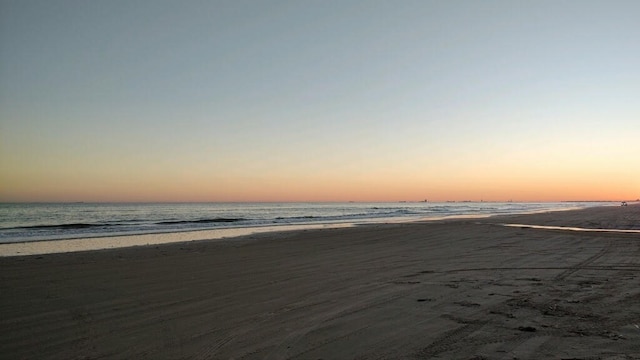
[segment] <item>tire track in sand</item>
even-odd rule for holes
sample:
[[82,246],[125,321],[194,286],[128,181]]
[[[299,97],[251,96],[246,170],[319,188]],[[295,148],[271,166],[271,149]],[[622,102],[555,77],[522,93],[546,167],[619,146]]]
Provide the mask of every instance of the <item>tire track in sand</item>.
[[571,266],[567,269],[559,274],[555,276],[554,281],[559,281],[563,280],[576,272],[585,268],[589,265],[602,257],[611,251],[613,247],[613,241],[608,239],[606,246],[602,248],[599,252],[575,265]]

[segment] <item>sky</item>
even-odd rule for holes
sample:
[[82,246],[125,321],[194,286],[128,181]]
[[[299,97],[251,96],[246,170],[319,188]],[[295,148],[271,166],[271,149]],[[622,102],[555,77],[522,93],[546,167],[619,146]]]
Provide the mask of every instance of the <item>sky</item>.
[[510,201],[627,200],[640,198],[640,0],[564,1],[294,0],[169,1],[124,0],[0,0],[0,201],[420,201]]

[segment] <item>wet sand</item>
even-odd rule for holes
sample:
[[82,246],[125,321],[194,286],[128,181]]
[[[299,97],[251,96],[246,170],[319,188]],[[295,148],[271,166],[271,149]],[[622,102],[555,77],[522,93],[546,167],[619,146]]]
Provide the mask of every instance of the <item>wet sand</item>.
[[0,258],[0,359],[21,359],[393,359],[640,359],[640,233],[601,233],[500,226],[504,223],[622,229],[640,229],[640,205],[631,205],[529,215],[416,223],[370,225],[361,227],[261,234],[232,240],[206,241],[88,252]]

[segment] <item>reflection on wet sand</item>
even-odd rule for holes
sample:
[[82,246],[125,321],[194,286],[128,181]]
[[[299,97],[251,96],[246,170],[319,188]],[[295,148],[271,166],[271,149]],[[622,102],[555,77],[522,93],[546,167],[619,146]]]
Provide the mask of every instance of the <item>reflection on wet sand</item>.
[[547,226],[539,225],[517,224],[501,224],[501,225],[510,227],[531,228],[536,229],[559,230],[573,231],[594,232],[603,232],[626,233],[640,233],[640,230],[630,229],[613,229],[591,228],[572,227],[562,226]]

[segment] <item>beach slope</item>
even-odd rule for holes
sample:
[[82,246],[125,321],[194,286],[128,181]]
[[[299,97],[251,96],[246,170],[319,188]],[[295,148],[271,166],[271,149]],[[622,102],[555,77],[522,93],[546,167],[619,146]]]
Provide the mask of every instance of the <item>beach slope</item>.
[[8,359],[97,359],[104,358],[169,359],[509,359],[640,359],[640,234],[572,231],[501,226],[505,223],[602,228],[639,229],[640,206],[632,205],[528,215],[415,223],[370,225],[361,227],[261,234],[237,239],[198,242],[76,253],[0,258],[0,357]]

